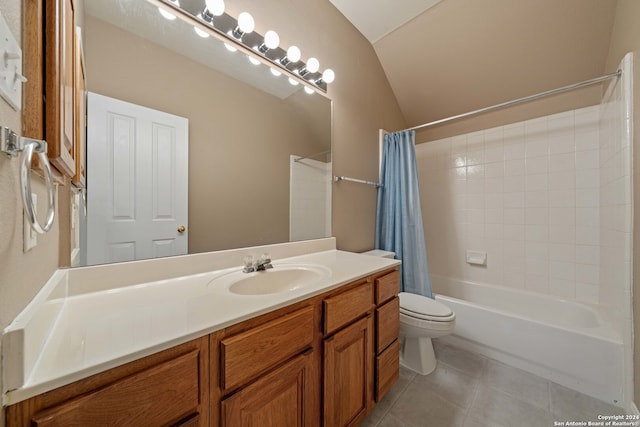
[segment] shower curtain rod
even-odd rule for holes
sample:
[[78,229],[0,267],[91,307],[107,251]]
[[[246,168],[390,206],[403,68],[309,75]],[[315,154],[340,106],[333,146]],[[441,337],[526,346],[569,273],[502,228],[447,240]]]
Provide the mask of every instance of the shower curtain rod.
[[441,119],[423,124],[406,129],[400,131],[405,131],[416,130],[444,123],[451,121],[476,115],[492,111],[514,105],[569,91],[588,86],[594,85],[608,80],[614,78],[620,77],[622,73],[622,70],[618,70],[617,72],[559,88],[547,91],[506,102],[483,108]]
[[294,162],[298,162],[305,159],[312,158],[322,155],[327,154],[331,152],[331,150],[330,149],[321,152],[306,156],[294,159]]

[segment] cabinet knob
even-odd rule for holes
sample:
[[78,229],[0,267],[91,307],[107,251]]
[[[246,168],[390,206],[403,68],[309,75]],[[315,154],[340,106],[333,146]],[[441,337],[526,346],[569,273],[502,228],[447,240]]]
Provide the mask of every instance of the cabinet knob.
[[180,234],[184,233],[186,229],[184,225],[180,225],[177,229],[177,230]]

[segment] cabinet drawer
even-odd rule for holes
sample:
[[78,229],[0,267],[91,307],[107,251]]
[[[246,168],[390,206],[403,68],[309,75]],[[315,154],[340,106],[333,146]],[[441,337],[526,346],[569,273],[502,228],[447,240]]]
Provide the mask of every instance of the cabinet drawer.
[[376,354],[380,353],[399,336],[399,299],[397,296],[380,307],[376,309]]
[[375,282],[375,301],[376,305],[379,305],[390,299],[397,295],[400,291],[400,274],[398,270],[389,273],[376,279]]
[[375,398],[376,402],[379,402],[399,378],[399,341],[397,340],[387,348],[383,353],[376,357],[376,364],[375,368],[376,372],[375,389]]
[[331,297],[325,299],[323,303],[324,309],[324,333],[329,334],[359,317],[371,309],[373,304],[372,284],[368,282],[363,282],[362,284],[354,288]]
[[222,389],[228,390],[239,386],[252,379],[262,372],[279,363],[299,353],[310,345],[313,340],[313,307],[307,307],[260,326],[222,340],[221,344],[222,371],[221,375]]
[[201,385],[199,381],[199,351],[193,351],[118,381],[89,394],[71,400],[34,414],[31,425],[39,427],[76,425],[95,426],[107,425],[118,426],[153,426],[172,425],[192,414],[197,413]]

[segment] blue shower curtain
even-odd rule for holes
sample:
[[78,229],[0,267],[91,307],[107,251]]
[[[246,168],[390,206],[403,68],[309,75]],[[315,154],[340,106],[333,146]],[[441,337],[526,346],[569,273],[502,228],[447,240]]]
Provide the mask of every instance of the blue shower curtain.
[[378,193],[376,225],[376,248],[395,252],[397,258],[402,260],[401,271],[401,291],[432,297],[431,284],[428,270],[426,248],[423,229],[414,143],[416,131],[402,131],[385,135],[382,155],[381,186]]

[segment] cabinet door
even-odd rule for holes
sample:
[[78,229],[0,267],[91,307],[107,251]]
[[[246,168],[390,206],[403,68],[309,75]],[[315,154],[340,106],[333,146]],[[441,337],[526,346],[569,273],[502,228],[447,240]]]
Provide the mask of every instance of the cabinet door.
[[354,426],[359,424],[366,415],[368,409],[371,405],[373,372],[372,364],[373,360],[372,317],[368,316],[324,340],[324,425],[328,427],[336,426]]
[[221,425],[231,427],[267,427],[271,426],[276,427],[284,426],[288,427],[317,425],[317,416],[313,410],[312,388],[314,383],[312,379],[312,351],[300,355],[224,400],[221,405]]

